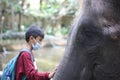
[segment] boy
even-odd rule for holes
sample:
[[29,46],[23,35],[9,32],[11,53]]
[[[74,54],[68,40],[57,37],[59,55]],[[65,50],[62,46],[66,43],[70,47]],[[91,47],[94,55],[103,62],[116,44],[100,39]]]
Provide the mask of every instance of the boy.
[[[34,26],[35,27],[28,28],[30,29],[26,32],[25,37],[27,43],[26,48],[32,53],[30,53],[26,51],[22,52],[22,53],[19,57],[17,61],[15,75],[15,80],[22,80],[22,77],[25,76],[26,78],[26,80],[50,80],[54,75],[56,71],[56,69],[51,73],[45,72],[47,73],[42,73],[38,72],[35,68],[35,65],[33,63],[34,59],[33,55],[32,50],[38,50],[40,48],[40,44],[44,37],[44,33],[39,28]],[[31,56],[32,54],[32,58]]]

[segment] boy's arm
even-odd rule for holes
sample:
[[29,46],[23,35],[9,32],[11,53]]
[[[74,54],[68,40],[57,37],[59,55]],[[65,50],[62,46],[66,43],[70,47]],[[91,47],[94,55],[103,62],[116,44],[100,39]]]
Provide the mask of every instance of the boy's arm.
[[50,80],[48,76],[49,76],[49,73],[45,72],[47,73],[41,73],[35,70],[35,68],[30,55],[28,52],[23,52],[21,56],[22,58],[24,69],[25,74],[28,79],[31,80]]

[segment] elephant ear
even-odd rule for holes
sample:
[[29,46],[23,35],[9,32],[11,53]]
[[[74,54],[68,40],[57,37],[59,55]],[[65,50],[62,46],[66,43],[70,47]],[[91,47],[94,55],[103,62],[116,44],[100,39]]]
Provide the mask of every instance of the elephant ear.
[[85,57],[85,61],[83,70],[81,72],[81,79],[79,80],[91,80],[94,70],[94,68],[96,64],[96,62],[100,62],[102,61],[98,59],[101,58],[102,58],[102,54],[100,52],[101,47],[103,43],[102,43],[104,39],[104,34],[103,36],[102,29],[98,26],[94,26],[96,25],[91,22],[85,22],[83,23],[79,26],[79,33],[78,31],[79,35],[80,35],[78,39],[79,39],[80,44],[79,47],[80,52],[81,50],[80,54],[83,54]]

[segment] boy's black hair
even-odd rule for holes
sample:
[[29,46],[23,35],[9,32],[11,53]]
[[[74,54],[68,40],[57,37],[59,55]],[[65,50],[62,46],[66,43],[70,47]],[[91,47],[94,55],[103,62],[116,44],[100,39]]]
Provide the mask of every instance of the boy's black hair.
[[29,41],[30,36],[33,36],[35,38],[39,36],[43,38],[44,38],[44,32],[39,28],[35,26],[33,26],[29,28],[25,35],[25,38],[26,42],[30,42]]

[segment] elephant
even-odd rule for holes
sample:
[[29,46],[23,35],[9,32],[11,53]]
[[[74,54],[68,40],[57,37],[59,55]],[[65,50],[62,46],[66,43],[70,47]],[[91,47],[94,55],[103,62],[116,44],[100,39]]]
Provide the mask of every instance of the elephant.
[[54,77],[53,76],[53,80],[120,80],[120,1],[118,0],[82,0],[82,7],[80,13],[80,15],[74,20],[72,26],[71,24],[71,29],[68,36],[67,43],[64,53],[64,54],[59,64],[58,68]]

